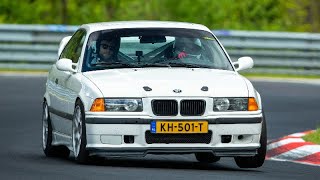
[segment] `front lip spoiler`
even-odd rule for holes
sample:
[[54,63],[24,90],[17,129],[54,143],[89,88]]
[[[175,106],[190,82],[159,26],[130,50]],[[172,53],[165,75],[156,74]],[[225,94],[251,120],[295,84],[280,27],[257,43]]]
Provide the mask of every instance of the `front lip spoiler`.
[[90,155],[95,155],[111,157],[138,157],[136,156],[142,157],[146,156],[148,154],[188,154],[200,152],[210,152],[219,157],[251,157],[257,154],[257,151],[258,147],[254,147],[230,148],[171,148],[127,148],[129,149],[119,148],[106,149],[102,148],[90,148],[90,147],[86,149],[88,150]]
[[[153,121],[156,121],[156,119],[152,119],[132,118],[119,118],[111,117],[113,118],[97,117],[90,117],[86,118],[86,123],[89,124],[149,124]],[[209,124],[246,124],[261,123],[263,119],[263,117],[253,117],[251,118],[225,118],[205,119],[200,119],[203,120],[208,121]],[[189,119],[179,119],[179,121],[193,121],[195,120]],[[173,121],[168,119],[167,121]],[[167,120],[163,120],[161,121],[165,121]]]

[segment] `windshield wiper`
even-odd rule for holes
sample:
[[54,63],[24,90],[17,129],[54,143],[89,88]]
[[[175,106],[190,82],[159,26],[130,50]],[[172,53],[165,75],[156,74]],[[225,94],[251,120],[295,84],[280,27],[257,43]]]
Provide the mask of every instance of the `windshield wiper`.
[[210,66],[205,65],[193,64],[180,63],[176,63],[170,62],[166,64],[169,65],[172,67],[180,67],[195,68],[213,68]]
[[99,67],[99,66],[111,68],[119,68],[123,67],[128,68],[135,68],[152,67],[179,67],[196,68],[213,68],[210,66],[194,64],[178,63],[171,62],[165,63],[153,63],[137,64],[133,64],[118,62],[100,62],[96,64],[93,64],[93,66]]
[[135,68],[139,67],[138,65],[126,63],[118,62],[99,62],[95,64],[91,64],[94,66],[105,66],[103,67],[108,66],[110,68],[117,68],[122,67]]
[[146,64],[141,64],[138,66],[143,67],[172,67],[168,64],[160,63],[144,63]]

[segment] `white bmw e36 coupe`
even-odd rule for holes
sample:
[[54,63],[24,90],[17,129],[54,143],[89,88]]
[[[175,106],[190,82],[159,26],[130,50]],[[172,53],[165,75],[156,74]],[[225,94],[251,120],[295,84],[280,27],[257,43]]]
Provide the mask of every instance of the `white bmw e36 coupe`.
[[[253,67],[253,60],[249,57],[240,57],[237,62],[232,62],[222,45],[211,31],[205,26],[191,23],[150,21],[130,21],[124,22],[95,23],[82,25],[73,35],[63,38],[59,46],[58,59],[49,72],[43,102],[43,149],[46,156],[68,156],[72,150],[77,163],[86,163],[93,157],[99,156],[110,157],[144,156],[148,154],[188,154],[193,153],[199,162],[211,163],[219,161],[221,157],[234,157],[236,164],[242,168],[256,168],[262,166],[265,160],[267,135],[266,123],[259,94],[248,80],[239,74],[239,70],[247,69]],[[106,56],[104,51],[112,51]]]

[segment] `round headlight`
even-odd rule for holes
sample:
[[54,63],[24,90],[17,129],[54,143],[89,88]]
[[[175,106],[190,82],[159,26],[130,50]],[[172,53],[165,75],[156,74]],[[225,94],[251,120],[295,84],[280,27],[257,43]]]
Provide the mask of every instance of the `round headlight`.
[[226,98],[218,98],[220,99],[215,99],[214,102],[214,110],[217,111],[227,111],[229,109],[230,103],[228,99]]
[[121,108],[118,104],[122,103],[118,100],[113,100],[105,99],[106,109],[108,111],[115,112],[120,110]]
[[130,111],[136,111],[139,105],[137,100],[130,100],[126,102],[125,107],[124,105],[125,110]]
[[241,111],[246,111],[247,109],[248,103],[246,102],[248,102],[247,98],[236,98],[234,99],[234,103],[233,107],[234,105],[234,110]]

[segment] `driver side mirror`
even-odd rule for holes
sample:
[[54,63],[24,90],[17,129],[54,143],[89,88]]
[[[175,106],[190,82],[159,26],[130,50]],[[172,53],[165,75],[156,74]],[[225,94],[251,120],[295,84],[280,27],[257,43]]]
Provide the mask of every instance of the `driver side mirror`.
[[56,63],[56,66],[58,70],[71,72],[75,73],[77,71],[72,67],[73,65],[72,60],[65,58],[61,58],[63,59],[59,59]]
[[250,57],[246,56],[244,57],[240,57],[237,62],[235,62],[232,64],[236,67],[236,71],[238,71],[252,68],[254,64],[253,59]]

